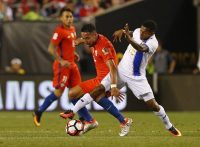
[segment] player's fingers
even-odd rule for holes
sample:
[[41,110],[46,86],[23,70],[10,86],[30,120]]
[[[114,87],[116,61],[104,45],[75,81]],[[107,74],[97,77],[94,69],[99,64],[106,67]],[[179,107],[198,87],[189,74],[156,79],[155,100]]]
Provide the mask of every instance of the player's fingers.
[[118,96],[117,103],[121,103],[122,101]]
[[116,42],[117,40],[117,38],[115,34],[113,34],[113,41]]
[[121,103],[123,100],[123,98],[119,96],[118,98]]
[[116,98],[116,103],[120,103],[120,102],[118,98]]
[[125,25],[126,30],[127,29],[129,29],[129,26],[127,22]]
[[124,93],[120,93],[120,96],[124,98],[125,96],[125,94]]
[[120,94],[119,99],[123,101],[124,100],[124,96],[121,96]]

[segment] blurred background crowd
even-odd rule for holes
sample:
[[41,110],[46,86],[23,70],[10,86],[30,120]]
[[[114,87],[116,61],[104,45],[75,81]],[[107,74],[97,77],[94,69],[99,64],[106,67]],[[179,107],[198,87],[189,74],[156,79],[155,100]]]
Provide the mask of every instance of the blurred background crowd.
[[24,20],[48,20],[55,19],[58,13],[61,8],[66,6],[73,10],[74,12],[75,20],[78,20],[84,17],[93,15],[93,14],[102,12],[106,9],[110,8],[114,6],[117,6],[131,0],[0,0],[0,20],[3,21]]

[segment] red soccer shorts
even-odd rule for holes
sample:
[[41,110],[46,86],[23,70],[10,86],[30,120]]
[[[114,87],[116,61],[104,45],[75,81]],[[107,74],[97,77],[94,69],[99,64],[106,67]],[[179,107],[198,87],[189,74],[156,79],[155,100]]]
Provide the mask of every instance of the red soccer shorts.
[[71,63],[70,67],[68,68],[64,67],[60,67],[62,66],[57,62],[55,61],[53,65],[54,76],[53,79],[53,86],[57,89],[59,89],[64,90],[65,88],[66,87],[71,88],[75,86],[80,84],[81,82],[81,77],[78,67],[75,63]]
[[82,89],[84,93],[89,93],[90,92],[96,87],[100,84],[100,82],[99,78],[95,78],[88,80],[80,83],[79,85]]

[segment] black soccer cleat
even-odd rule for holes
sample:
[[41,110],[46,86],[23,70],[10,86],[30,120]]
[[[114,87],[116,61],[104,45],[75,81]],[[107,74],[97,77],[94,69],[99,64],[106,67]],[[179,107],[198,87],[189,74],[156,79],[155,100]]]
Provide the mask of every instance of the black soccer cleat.
[[40,122],[42,114],[42,113],[36,110],[36,111],[33,112],[33,120],[34,124],[38,127],[40,126]]
[[64,118],[65,119],[70,118],[68,119],[73,119],[74,115],[75,115],[72,110],[67,110],[64,112],[60,113],[60,117]]
[[171,134],[178,137],[183,135],[181,133],[181,132],[176,128],[173,126],[169,129],[168,129]]

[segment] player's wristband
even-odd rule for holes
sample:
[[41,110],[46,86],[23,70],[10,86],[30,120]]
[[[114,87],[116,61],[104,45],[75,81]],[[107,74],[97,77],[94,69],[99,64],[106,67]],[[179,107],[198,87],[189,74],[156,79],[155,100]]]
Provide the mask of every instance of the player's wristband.
[[111,84],[111,88],[116,88],[117,86],[117,84]]

